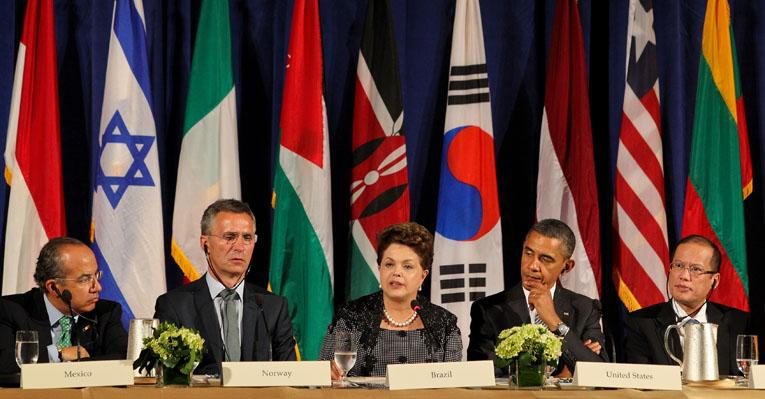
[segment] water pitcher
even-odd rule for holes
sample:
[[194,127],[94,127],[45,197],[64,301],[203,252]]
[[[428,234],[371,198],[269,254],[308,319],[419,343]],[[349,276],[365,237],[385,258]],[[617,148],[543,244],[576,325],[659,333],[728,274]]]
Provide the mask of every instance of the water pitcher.
[[[695,382],[698,381],[713,381],[719,379],[717,349],[716,345],[718,325],[711,323],[700,323],[692,318],[686,321],[676,325],[671,325],[665,330],[664,339],[665,350],[670,357],[682,367],[682,374],[685,381]],[[675,356],[669,348],[669,334],[672,329],[681,330],[684,337],[683,350],[683,359],[681,360]]]
[[[138,358],[143,347],[143,339],[152,336],[154,331],[159,325],[159,319],[132,319],[129,326],[128,337],[127,358],[134,361]],[[147,372],[146,370],[142,373],[135,369],[134,374],[136,376],[155,376],[155,371]]]

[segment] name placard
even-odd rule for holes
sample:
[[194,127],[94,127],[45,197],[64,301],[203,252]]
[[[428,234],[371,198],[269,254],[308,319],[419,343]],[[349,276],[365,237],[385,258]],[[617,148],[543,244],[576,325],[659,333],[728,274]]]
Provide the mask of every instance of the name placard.
[[110,360],[108,361],[91,361],[35,364],[25,364],[21,366],[21,375],[20,382],[21,388],[28,389],[63,388],[106,386],[125,386],[134,384],[132,360]]
[[573,381],[573,385],[593,387],[624,388],[660,390],[682,390],[681,366],[614,363],[584,362],[579,361],[576,365]]
[[222,385],[233,387],[255,387],[278,386],[331,386],[331,370],[329,361],[272,361],[268,362],[222,362]]
[[390,390],[467,387],[480,387],[495,386],[494,369],[492,361],[480,361],[436,363],[402,364],[388,364],[387,369],[387,382]]
[[754,389],[765,389],[765,365],[750,365],[749,383],[749,388]]

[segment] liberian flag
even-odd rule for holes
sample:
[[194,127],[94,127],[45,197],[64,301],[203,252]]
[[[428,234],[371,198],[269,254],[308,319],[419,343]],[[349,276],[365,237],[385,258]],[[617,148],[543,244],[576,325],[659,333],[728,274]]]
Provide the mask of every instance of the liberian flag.
[[479,0],[457,0],[454,21],[444,139],[442,155],[432,276],[431,297],[433,303],[439,304],[457,315],[463,342],[463,351],[467,349],[471,303],[476,300],[504,289],[501,228],[495,167],[495,152],[487,66],[485,53]]
[[241,199],[238,148],[236,104],[236,96],[232,68],[229,10],[227,0],[203,0],[201,8],[192,61],[177,179],[173,219],[171,254],[183,272],[185,280],[192,281],[200,277],[207,269],[207,263],[199,241],[201,232],[199,222],[205,209],[216,200],[223,198]]
[[270,280],[272,291],[289,299],[289,309],[301,359],[316,360],[324,334],[333,314],[333,263],[332,220],[329,140],[323,90],[322,57],[318,2],[314,0],[295,0],[292,19],[280,123],[281,132],[278,162],[274,179],[274,217],[270,272]]
[[694,123],[683,219],[682,235],[699,234],[708,238],[717,244],[722,253],[721,276],[718,286],[713,290],[710,300],[743,310],[748,311],[748,282],[743,201],[753,190],[751,163],[743,100],[732,28],[730,21],[730,10],[727,0],[710,0],[707,5],[703,33],[694,116]]
[[351,200],[351,262],[347,287],[348,299],[354,299],[378,290],[379,278],[376,255],[376,236],[380,230],[391,224],[407,221],[409,217],[409,197],[405,138],[403,134],[403,108],[392,22],[387,0],[373,0],[368,3],[367,12],[358,60],[354,107]]
[[102,297],[122,304],[122,322],[127,329],[132,318],[152,318],[155,298],[166,291],[161,197],[156,132],[151,100],[151,90],[145,25],[142,0],[116,0],[114,7],[100,126],[97,143],[96,176],[93,198],[92,231],[93,248],[100,270],[104,271]]
[[547,67],[545,101],[540,138],[539,167],[537,187],[536,215],[538,220],[550,218],[560,219],[572,228],[577,241],[573,257],[575,265],[572,271],[561,275],[561,281],[564,287],[592,298],[599,298],[600,276],[600,260],[598,198],[595,175],[588,92],[582,33],[576,0],[557,0]]
[[653,27],[653,0],[631,0],[629,8],[626,78],[621,130],[619,140],[615,188],[614,227],[618,237],[615,247],[613,275],[618,294],[628,310],[632,311],[668,300],[666,288],[669,258],[665,201],[658,72],[655,35]]
[[53,0],[28,0],[16,66],[6,144],[4,156],[6,165],[5,176],[10,189],[6,230],[2,295],[12,294],[26,291],[36,285],[33,276],[39,251],[49,239],[66,234],[63,193],[56,48],[54,28]]

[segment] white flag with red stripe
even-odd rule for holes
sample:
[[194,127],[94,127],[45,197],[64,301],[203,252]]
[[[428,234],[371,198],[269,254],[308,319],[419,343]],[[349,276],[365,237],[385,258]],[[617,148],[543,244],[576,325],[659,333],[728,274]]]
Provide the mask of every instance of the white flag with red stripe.
[[53,0],[28,0],[15,74],[6,146],[4,155],[6,164],[5,176],[10,188],[6,234],[2,293],[6,295],[25,291],[35,285],[33,275],[38,254],[43,245],[51,238],[66,235],[63,193],[56,48],[53,13]]
[[655,35],[653,27],[653,0],[630,0],[627,41],[627,59],[622,124],[619,139],[615,180],[614,226],[619,239],[614,248],[614,279],[618,295],[629,311],[667,301],[666,287],[669,256],[666,221],[662,141],[660,127],[659,85]]
[[577,242],[573,256],[576,265],[573,270],[560,276],[563,287],[593,298],[599,298],[600,276],[600,247],[598,201],[595,175],[588,92],[581,25],[576,0],[557,0],[547,68],[544,112],[540,137],[539,164],[537,187],[536,215],[538,220],[553,218],[559,219],[568,224],[574,232]]

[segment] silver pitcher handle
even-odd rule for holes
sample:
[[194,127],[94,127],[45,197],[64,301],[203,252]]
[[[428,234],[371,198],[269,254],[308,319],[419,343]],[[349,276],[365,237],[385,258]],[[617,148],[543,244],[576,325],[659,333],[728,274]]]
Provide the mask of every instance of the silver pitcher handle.
[[672,353],[669,347],[669,336],[670,330],[674,329],[679,330],[680,326],[672,324],[674,325],[672,325],[668,326],[664,334],[664,347],[666,352],[672,360],[674,360],[678,365],[683,366],[683,362]]

